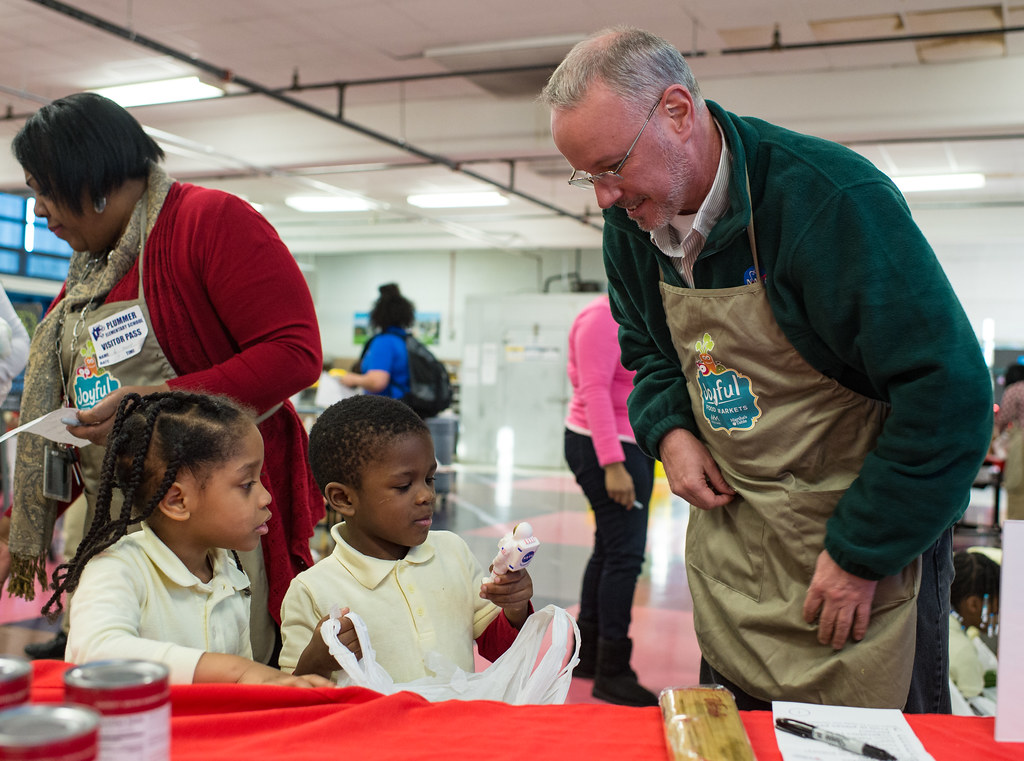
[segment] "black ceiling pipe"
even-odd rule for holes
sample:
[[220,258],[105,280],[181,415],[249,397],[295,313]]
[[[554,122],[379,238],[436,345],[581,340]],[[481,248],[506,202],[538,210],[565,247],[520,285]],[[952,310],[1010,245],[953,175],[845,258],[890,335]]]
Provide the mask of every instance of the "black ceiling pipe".
[[579,215],[473,171],[465,168],[452,159],[420,149],[403,140],[397,139],[327,112],[289,96],[283,91],[273,89],[238,75],[232,71],[215,65],[66,4],[52,0],[30,0],[36,4],[46,7],[141,46],[186,63],[223,81],[233,83],[304,112],[329,121],[370,138],[421,158],[430,163],[445,166],[454,171],[494,187],[567,218],[573,219],[596,230],[601,230],[603,226],[594,224],[586,215]]

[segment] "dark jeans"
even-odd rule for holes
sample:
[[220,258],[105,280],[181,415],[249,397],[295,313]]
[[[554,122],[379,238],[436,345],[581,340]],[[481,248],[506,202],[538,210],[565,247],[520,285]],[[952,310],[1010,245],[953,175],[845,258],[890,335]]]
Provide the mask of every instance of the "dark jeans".
[[950,527],[922,556],[922,577],[918,600],[917,633],[913,675],[905,713],[951,713],[951,699],[949,689],[949,641],[950,589],[954,575],[952,543],[954,530]]
[[634,592],[644,559],[648,519],[648,506],[654,481],[654,460],[645,455],[637,445],[624,443],[625,465],[633,480],[636,497],[644,507],[627,509],[610,498],[605,488],[604,470],[599,463],[590,437],[565,430],[565,453],[566,459],[594,512],[596,526],[593,552],[583,575],[579,620],[597,623],[599,637],[606,639],[622,639],[628,636]]
[[[948,529],[922,556],[922,572],[918,603],[916,645],[912,678],[907,703],[903,710],[907,713],[951,713],[949,685],[949,662],[948,627],[950,586],[953,579],[952,548],[952,529]],[[771,704],[748,695],[719,674],[702,657],[700,667],[700,679],[702,683],[720,684],[733,691],[739,710],[771,710]]]

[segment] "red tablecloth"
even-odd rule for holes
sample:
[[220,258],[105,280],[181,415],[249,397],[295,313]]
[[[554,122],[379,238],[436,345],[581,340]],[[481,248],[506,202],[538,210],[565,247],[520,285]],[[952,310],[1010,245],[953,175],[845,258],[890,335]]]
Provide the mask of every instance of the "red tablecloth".
[[[431,703],[409,692],[386,697],[361,688],[309,689],[228,685],[172,686],[172,760],[299,761],[355,758],[365,761],[485,761],[515,759],[534,761],[601,761],[668,760],[659,709],[587,704],[556,706],[516,706],[484,701]],[[930,715],[907,715],[909,723],[936,761],[1023,761],[1024,743],[996,743],[993,738],[995,719]],[[769,711],[740,713],[759,761],[781,761]],[[68,665],[53,661],[34,662],[33,702],[60,702],[63,698],[62,674]]]

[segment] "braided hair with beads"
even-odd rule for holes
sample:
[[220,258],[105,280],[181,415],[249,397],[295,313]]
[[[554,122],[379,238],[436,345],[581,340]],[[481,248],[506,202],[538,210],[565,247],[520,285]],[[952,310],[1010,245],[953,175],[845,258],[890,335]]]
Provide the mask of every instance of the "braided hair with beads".
[[999,599],[1001,566],[985,554],[971,551],[960,551],[954,554],[954,578],[950,591],[950,602],[952,610],[959,615],[961,604],[969,597],[975,596],[983,600],[984,606],[981,616],[981,629],[988,629],[992,622],[989,618],[992,602]]
[[[62,594],[73,592],[88,561],[126,535],[131,525],[149,519],[183,469],[202,481],[211,469],[236,454],[246,427],[255,423],[253,414],[226,397],[178,391],[142,395],[127,393],[119,404],[107,442],[92,521],[73,558],[55,569],[53,576],[53,593],[42,609],[44,615],[53,618],[62,610]],[[116,515],[112,511],[113,490],[116,485],[122,493],[123,501]]]

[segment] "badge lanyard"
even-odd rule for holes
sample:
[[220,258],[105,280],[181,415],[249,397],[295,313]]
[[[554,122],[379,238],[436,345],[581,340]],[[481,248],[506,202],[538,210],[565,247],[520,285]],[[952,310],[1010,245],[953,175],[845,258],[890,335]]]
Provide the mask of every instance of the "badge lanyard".
[[[72,492],[72,477],[77,484],[83,483],[77,455],[73,447],[63,444],[52,443],[44,449],[43,490],[43,497],[64,502],[70,501]],[[55,348],[63,390],[64,404],[71,399],[68,383],[68,378],[64,368],[62,347],[65,331],[65,324],[70,308],[66,305],[59,320],[59,326]],[[70,343],[71,369],[75,365],[73,360],[81,330],[85,325],[86,316],[97,300],[93,297],[81,308],[73,329]],[[144,191],[140,228],[139,260],[143,256],[148,224],[148,197]],[[102,257],[109,256],[108,251],[106,254],[92,255],[86,265],[79,283],[85,283],[95,263]],[[139,288],[143,285],[140,279]]]

